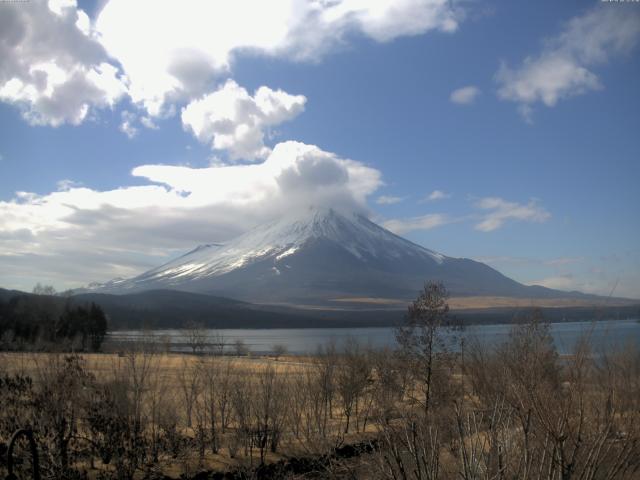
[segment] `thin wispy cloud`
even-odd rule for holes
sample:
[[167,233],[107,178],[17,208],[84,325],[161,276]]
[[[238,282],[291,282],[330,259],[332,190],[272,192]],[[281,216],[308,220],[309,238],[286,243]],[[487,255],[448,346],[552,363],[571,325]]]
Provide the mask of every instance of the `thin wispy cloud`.
[[563,290],[568,291],[576,289],[576,280],[572,274],[565,274],[561,275],[547,277],[529,282],[530,285],[537,285],[553,289]]
[[638,267],[640,263],[640,255],[637,251],[624,254],[624,266],[615,263],[604,259],[596,259],[585,257],[557,257],[551,258],[506,256],[485,256],[473,257],[478,261],[494,266],[504,273],[513,278],[517,278],[527,285],[540,285],[549,288],[571,291],[577,290],[582,292],[603,295],[609,295],[614,288],[614,296],[632,298],[639,298],[638,287],[640,279]]
[[381,196],[380,196],[375,200],[376,204],[381,205],[390,205],[397,204],[403,201],[404,201],[404,197],[395,196],[383,195]]
[[504,265],[508,264],[515,265],[529,265],[534,264],[541,263],[541,261],[533,258],[527,257],[518,257],[503,255],[497,256],[484,256],[474,257],[474,259],[480,262],[489,264],[494,265]]
[[477,98],[481,93],[479,88],[475,86],[470,85],[454,90],[450,95],[450,102],[460,105],[470,105],[474,103]]
[[430,202],[448,199],[452,197],[452,194],[450,193],[445,192],[441,190],[434,190],[429,194],[421,200],[421,203]]
[[415,231],[428,230],[452,223],[457,220],[453,219],[446,214],[434,213],[421,216],[404,219],[393,219],[383,222],[383,226],[389,230],[399,235],[401,235]]
[[159,129],[159,127],[150,117],[146,116],[141,116],[139,119],[141,124],[146,128],[148,129],[155,130]]
[[533,200],[526,204],[520,204],[516,202],[510,202],[498,197],[486,197],[475,202],[474,206],[478,209],[488,212],[480,217],[483,219],[475,225],[475,229],[484,232],[490,232],[498,229],[508,222],[516,220],[521,221],[541,223],[545,222],[552,216],[549,212],[539,205]]
[[556,267],[562,267],[570,265],[574,265],[583,262],[585,258],[579,257],[572,257],[544,258],[528,257],[504,256],[487,256],[475,257],[475,259],[481,262],[486,263],[500,265],[508,264],[519,265],[532,265]]
[[56,185],[58,190],[59,191],[67,191],[72,189],[73,188],[77,188],[82,186],[82,183],[69,179],[65,179],[58,181]]
[[561,258],[556,258],[548,260],[544,264],[555,267],[561,267],[575,264],[580,263],[584,261],[584,257],[559,257]]
[[154,120],[147,116],[138,114],[138,112],[123,110],[121,113],[121,121],[119,129],[122,132],[130,139],[135,138],[143,128],[151,130],[157,130],[160,128]]
[[121,117],[122,121],[119,128],[130,140],[137,136],[139,129],[133,124],[137,120],[137,116],[133,113],[125,110],[121,113]]
[[533,107],[539,102],[548,107],[553,107],[561,100],[602,88],[602,83],[593,69],[607,62],[613,57],[630,53],[636,48],[640,39],[640,10],[633,5],[607,5],[603,3],[589,10],[584,14],[571,19],[560,34],[545,41],[542,51],[536,55],[526,57],[520,66],[513,68],[503,61],[495,77],[499,85],[498,94],[499,98],[517,103],[519,111],[525,120],[532,122]]

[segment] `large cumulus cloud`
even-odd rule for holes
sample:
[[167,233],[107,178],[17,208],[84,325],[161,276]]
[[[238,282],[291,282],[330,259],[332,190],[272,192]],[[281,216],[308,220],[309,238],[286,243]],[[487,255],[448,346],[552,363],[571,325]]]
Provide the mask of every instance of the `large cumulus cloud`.
[[113,106],[126,92],[124,81],[117,67],[109,62],[105,51],[98,41],[92,36],[89,19],[85,12],[76,8],[75,1],[49,1],[36,0],[29,2],[3,3],[0,16],[0,100],[18,106],[22,111],[23,116],[30,124],[57,126],[64,123],[79,124],[87,117],[91,107]]
[[232,160],[242,159],[249,160],[265,158],[271,151],[264,143],[265,129],[292,119],[303,111],[307,99],[302,95],[292,95],[280,90],[273,90],[265,86],[258,88],[253,96],[232,80],[228,80],[221,88],[199,99],[193,101],[184,108],[181,116],[184,127],[192,132],[201,142],[210,144],[213,149],[226,150]]
[[95,22],[101,41],[111,55],[122,64],[130,80],[129,92],[134,102],[139,103],[152,115],[160,115],[171,111],[171,105],[181,98],[195,98],[205,93],[212,79],[230,71],[235,57],[241,52],[275,56],[296,61],[319,61],[322,56],[347,42],[350,35],[360,34],[379,42],[385,42],[401,36],[422,34],[430,30],[456,31],[462,13],[451,0],[250,0],[183,0],[176,2],[149,0],[109,0]]
[[[77,6],[76,0],[33,0],[3,4],[0,19],[0,100],[17,105],[22,109],[25,119],[32,124],[56,126],[66,123],[79,124],[87,118],[91,109],[111,106],[126,96],[152,117],[172,115],[182,105],[210,93],[214,84],[231,76],[233,63],[240,53],[267,55],[291,60],[316,62],[329,52],[344,45],[354,35],[365,36],[379,42],[386,42],[401,36],[416,35],[435,30],[447,32],[456,31],[463,12],[452,0],[193,0],[168,1],[146,0],[108,0],[93,20]],[[249,128],[246,132],[257,145],[259,130]]]

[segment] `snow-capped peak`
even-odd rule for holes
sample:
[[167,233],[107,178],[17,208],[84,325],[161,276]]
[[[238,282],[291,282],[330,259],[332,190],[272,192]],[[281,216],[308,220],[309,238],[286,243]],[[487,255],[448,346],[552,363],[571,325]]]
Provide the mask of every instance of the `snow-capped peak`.
[[119,285],[127,290],[143,288],[152,284],[167,287],[178,287],[186,283],[223,275],[265,260],[271,262],[270,271],[279,276],[282,269],[292,268],[286,263],[292,255],[304,254],[305,248],[319,240],[344,250],[361,262],[393,261],[409,257],[440,264],[445,260],[444,256],[401,238],[370,221],[361,213],[350,211],[342,211],[332,208],[311,208],[295,211],[276,220],[258,226],[225,244],[210,244],[202,245],[178,258]]

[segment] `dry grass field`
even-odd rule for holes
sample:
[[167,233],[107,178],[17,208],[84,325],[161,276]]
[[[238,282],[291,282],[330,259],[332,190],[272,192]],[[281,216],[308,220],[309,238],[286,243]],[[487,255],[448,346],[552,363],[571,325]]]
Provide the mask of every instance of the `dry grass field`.
[[[469,296],[465,297],[449,297],[448,304],[452,310],[503,308],[558,308],[575,307],[596,308],[604,306],[601,299],[560,298],[544,299],[486,296]],[[370,297],[347,297],[334,299],[330,301],[345,305],[349,304],[368,305],[375,307],[390,307],[399,308],[406,307],[410,302],[406,299]],[[606,306],[628,306],[637,304],[637,300],[630,300],[614,298],[607,300]]]
[[[252,374],[263,371],[270,366],[279,373],[296,374],[311,368],[313,361],[312,357],[306,356],[286,356],[276,359],[271,356],[224,356],[220,361],[229,362],[238,374]],[[43,367],[52,363],[60,354],[41,352],[0,352],[0,363],[2,367],[2,371],[11,374],[18,374],[27,375],[37,379]],[[193,369],[201,362],[203,357],[185,353],[153,353],[154,369],[161,371],[164,378],[169,385],[176,386],[179,374],[186,368]],[[122,369],[127,357],[127,353],[80,353],[81,357],[84,361],[88,372],[103,380],[112,379],[115,373]]]

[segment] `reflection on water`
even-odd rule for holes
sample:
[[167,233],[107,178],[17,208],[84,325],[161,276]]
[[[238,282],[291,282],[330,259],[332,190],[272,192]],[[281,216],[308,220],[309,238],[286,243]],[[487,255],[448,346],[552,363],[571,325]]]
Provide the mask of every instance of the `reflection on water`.
[[[379,327],[377,328],[349,328],[339,329],[333,328],[293,329],[227,329],[205,330],[209,343],[217,343],[221,338],[228,349],[232,349],[235,342],[241,340],[254,353],[268,353],[273,351],[274,345],[285,345],[289,353],[302,354],[315,352],[319,346],[335,342],[338,346],[350,337],[356,338],[360,343],[374,347],[395,346],[394,328]],[[636,320],[614,320],[599,322],[575,322],[555,323],[551,325],[551,331],[559,353],[571,353],[577,341],[584,335],[588,334],[595,352],[621,347],[629,343],[640,344],[640,323]],[[457,333],[458,339],[464,338],[465,342],[478,341],[485,344],[499,344],[507,339],[511,326],[503,324],[497,325],[469,325],[462,333]],[[152,332],[154,339],[172,343],[174,350],[188,350],[188,339],[183,330],[156,330]],[[150,332],[136,331],[113,331],[108,336],[113,341],[130,341],[141,340],[149,336]]]

